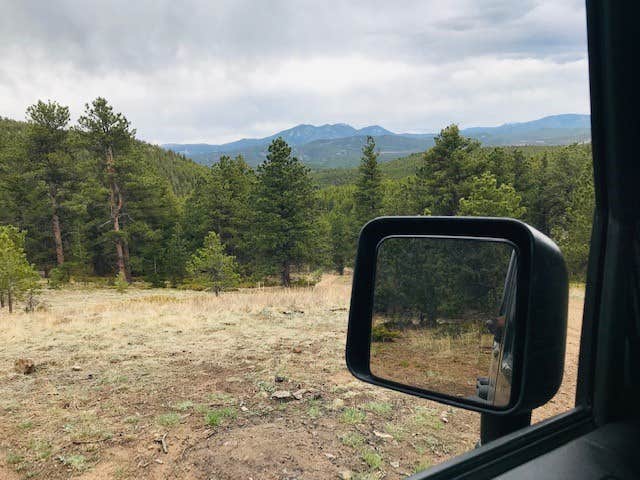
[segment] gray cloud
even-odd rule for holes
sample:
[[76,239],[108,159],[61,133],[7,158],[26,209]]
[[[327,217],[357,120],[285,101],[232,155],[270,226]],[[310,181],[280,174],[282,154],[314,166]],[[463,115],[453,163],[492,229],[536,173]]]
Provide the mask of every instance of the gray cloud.
[[588,110],[588,96],[584,5],[578,1],[511,1],[507,0],[318,2],[314,1],[110,1],[56,1],[15,0],[4,6],[0,18],[0,115],[23,118],[25,107],[39,98],[53,98],[69,104],[77,115],[83,103],[98,95],[106,96],[135,123],[141,137],[151,141],[223,141],[251,135],[262,135],[298,123],[350,122],[360,126],[375,122],[396,130],[433,130],[453,120],[466,125],[521,120],[552,113]]

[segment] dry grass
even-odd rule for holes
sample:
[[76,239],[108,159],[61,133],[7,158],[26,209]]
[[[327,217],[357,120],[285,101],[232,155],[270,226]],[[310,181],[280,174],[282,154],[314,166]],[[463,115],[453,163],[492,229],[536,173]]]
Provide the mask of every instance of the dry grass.
[[[477,437],[478,416],[363,384],[350,377],[344,366],[344,345],[350,286],[349,278],[327,276],[315,288],[289,289],[270,288],[227,293],[217,297],[207,293],[172,290],[135,290],[122,294],[106,289],[45,291],[46,311],[0,316],[0,422],[4,427],[0,442],[0,478],[159,478],[247,478],[262,471],[260,478],[330,478],[342,470],[399,479],[420,464],[434,464],[472,447]],[[274,390],[294,390],[309,389],[302,400],[281,403],[270,398]],[[20,375],[12,369],[16,358],[31,358],[37,365],[33,375]],[[164,437],[169,449],[165,455],[158,440]]]

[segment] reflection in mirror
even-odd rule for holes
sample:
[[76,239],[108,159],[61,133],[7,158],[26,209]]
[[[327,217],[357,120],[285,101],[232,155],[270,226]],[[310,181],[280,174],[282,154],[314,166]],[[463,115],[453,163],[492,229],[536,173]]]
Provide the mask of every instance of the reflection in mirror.
[[406,385],[495,406],[507,406],[509,402],[513,356],[512,350],[514,325],[517,258],[513,246],[506,242],[483,239],[470,239],[443,237],[388,237],[378,247],[372,324],[370,369],[374,376]]

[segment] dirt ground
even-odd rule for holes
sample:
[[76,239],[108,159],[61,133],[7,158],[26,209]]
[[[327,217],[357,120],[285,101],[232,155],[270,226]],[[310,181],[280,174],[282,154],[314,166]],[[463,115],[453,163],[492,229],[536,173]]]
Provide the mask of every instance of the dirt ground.
[[[478,438],[479,415],[414,398],[358,382],[345,370],[344,352],[350,284],[348,277],[327,276],[314,289],[264,289],[227,293],[215,298],[212,294],[172,290],[131,290],[123,294],[107,289],[72,289],[43,292],[46,309],[35,313],[0,314],[0,478],[83,479],[317,479],[340,478],[397,479],[471,449]],[[549,404],[533,413],[536,421],[570,409],[573,404],[576,376],[583,291],[578,287],[571,290],[566,375],[561,391]],[[26,375],[15,371],[14,362],[21,358],[34,360],[35,372]]]

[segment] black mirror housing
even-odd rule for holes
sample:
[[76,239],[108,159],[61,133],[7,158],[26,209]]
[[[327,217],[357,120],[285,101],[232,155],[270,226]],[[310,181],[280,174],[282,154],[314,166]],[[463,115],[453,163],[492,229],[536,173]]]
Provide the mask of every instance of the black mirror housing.
[[[568,275],[562,254],[553,241],[532,227],[518,220],[502,218],[460,217],[418,217],[383,217],[372,220],[364,226],[360,234],[354,273],[346,348],[346,363],[352,374],[362,381],[455,406],[486,413],[509,414],[529,411],[549,401],[557,391],[562,381],[566,342],[568,295]],[[513,347],[515,353],[511,378],[511,393],[508,405],[502,406],[484,405],[437,392],[425,390],[378,377],[372,374],[370,366],[373,295],[376,273],[377,249],[386,238],[398,236],[419,236],[484,239],[490,241],[504,241],[514,246],[518,256],[515,326]]]

